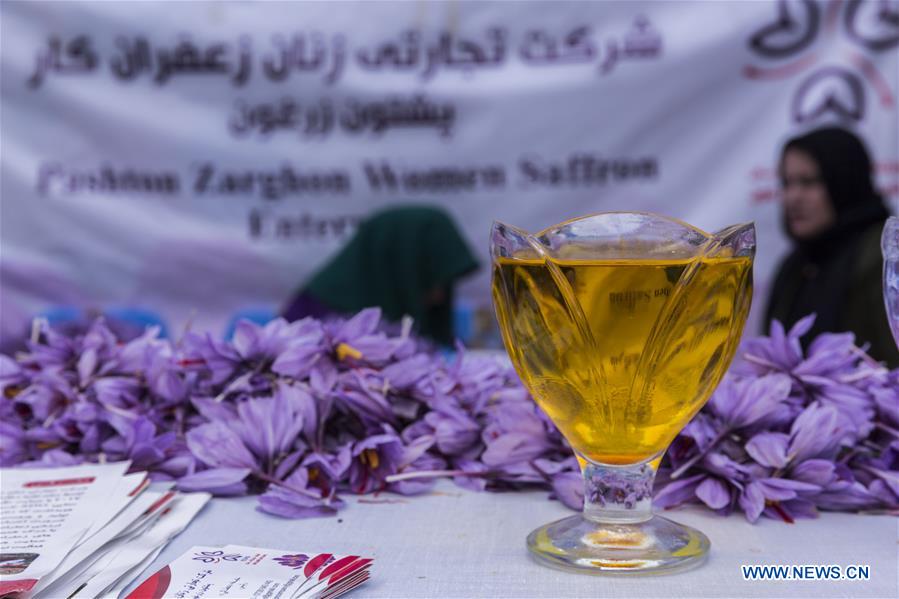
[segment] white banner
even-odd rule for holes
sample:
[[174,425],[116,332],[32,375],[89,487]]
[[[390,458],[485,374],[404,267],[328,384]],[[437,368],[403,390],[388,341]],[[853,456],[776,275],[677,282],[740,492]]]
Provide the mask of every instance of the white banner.
[[456,217],[484,266],[461,290],[467,300],[489,306],[488,231],[494,218],[532,230],[585,213],[607,210],[650,210],[672,215],[709,230],[753,219],[759,228],[756,309],[765,304],[766,282],[787,245],[780,231],[774,167],[783,140],[812,125],[839,120],[863,134],[876,158],[880,186],[895,199],[899,194],[899,123],[896,107],[899,77],[899,1],[791,2],[338,2],[304,3],[216,2],[2,3],[2,238],[0,261],[2,333],[12,335],[35,313],[53,306],[142,306],[158,311],[177,329],[195,311],[194,327],[219,331],[233,312],[252,305],[276,308],[347,239],[358,219],[377,208],[403,202],[437,203]]

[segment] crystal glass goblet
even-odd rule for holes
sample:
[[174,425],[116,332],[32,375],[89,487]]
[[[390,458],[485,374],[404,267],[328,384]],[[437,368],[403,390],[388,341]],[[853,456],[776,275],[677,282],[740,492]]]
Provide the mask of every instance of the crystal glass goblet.
[[663,572],[686,568],[700,562],[709,550],[709,540],[700,532],[651,513],[653,479],[663,453],[677,434],[706,402],[730,364],[740,338],[751,301],[755,232],[753,224],[735,225],[712,235],[678,220],[647,213],[610,212],[570,220],[533,234],[496,221],[491,238],[493,301],[507,351],[525,386],[573,447],[582,469],[585,488],[584,513],[541,526],[529,535],[526,546],[539,561],[558,567],[589,572]]

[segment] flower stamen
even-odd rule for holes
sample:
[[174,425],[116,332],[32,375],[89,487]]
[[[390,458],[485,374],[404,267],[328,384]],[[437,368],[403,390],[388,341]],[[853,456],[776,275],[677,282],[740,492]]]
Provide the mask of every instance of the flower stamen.
[[349,357],[357,360],[362,359],[363,355],[362,352],[346,343],[340,343],[336,348],[336,353],[339,361],[343,361]]
[[368,466],[373,469],[377,469],[379,464],[379,457],[377,451],[372,449],[365,449],[360,455],[360,460],[362,464]]

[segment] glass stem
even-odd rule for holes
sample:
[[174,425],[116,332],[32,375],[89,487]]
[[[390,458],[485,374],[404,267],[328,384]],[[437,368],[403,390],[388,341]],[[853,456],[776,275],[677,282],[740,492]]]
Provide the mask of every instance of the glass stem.
[[652,492],[656,469],[649,463],[621,466],[612,466],[585,461],[582,473],[584,477],[585,489],[583,517],[588,520],[601,523],[637,523],[652,519]]

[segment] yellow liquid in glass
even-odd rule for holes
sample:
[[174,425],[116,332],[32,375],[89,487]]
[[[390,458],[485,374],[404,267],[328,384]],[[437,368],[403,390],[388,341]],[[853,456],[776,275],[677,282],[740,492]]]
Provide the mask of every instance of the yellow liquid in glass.
[[730,364],[742,331],[751,298],[751,259],[740,257],[670,260],[550,261],[499,257],[494,265],[493,288],[495,306],[508,353],[527,388],[579,454],[593,461],[608,464],[632,464],[658,457],[690,419],[702,407]]

